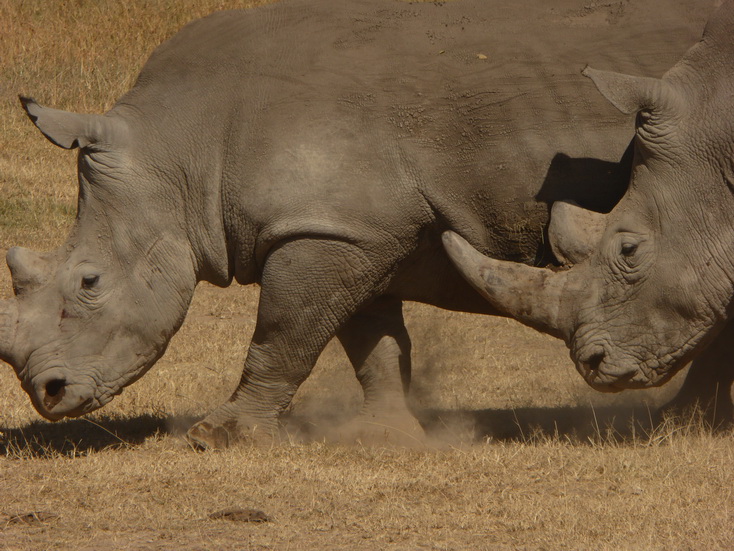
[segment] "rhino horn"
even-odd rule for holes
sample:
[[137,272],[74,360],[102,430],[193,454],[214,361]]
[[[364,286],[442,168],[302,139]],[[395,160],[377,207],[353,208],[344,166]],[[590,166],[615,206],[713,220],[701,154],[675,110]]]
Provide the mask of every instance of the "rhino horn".
[[16,295],[31,289],[36,288],[45,282],[50,272],[48,265],[47,256],[35,252],[25,248],[16,246],[9,249],[6,255],[6,262],[10,270],[13,284]]
[[17,326],[18,314],[17,299],[0,300],[0,360],[11,363],[13,358],[13,350]]
[[566,284],[568,275],[571,271],[555,272],[547,269],[528,266],[520,263],[496,260],[484,256],[459,235],[448,230],[443,235],[444,246],[450,258],[468,282],[497,309],[502,313],[514,318],[531,327],[562,339],[568,343],[570,336],[571,321],[569,309],[565,307]]
[[583,208],[573,201],[555,201],[551,209],[548,236],[551,249],[557,259],[564,265],[572,265],[577,264],[589,256],[596,248],[606,227],[607,215]]
[[120,119],[104,115],[86,114],[80,114],[44,107],[31,98],[20,96],[20,101],[28,116],[38,129],[54,144],[65,149],[73,149],[77,147],[108,151],[112,149],[123,141],[127,132],[127,127]]
[[675,118],[684,108],[684,100],[674,87],[667,81],[655,78],[626,75],[607,71],[596,70],[587,66],[581,73],[592,80],[601,94],[621,112],[627,114],[631,114],[643,111],[649,111],[654,117]]

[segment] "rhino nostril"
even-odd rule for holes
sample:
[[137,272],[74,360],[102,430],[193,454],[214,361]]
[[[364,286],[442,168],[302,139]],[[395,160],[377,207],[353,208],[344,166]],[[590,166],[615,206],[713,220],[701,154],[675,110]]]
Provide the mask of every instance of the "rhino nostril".
[[43,398],[43,404],[47,411],[50,411],[64,398],[66,382],[64,379],[53,379],[46,383],[44,390],[45,390],[45,394]]
[[66,381],[62,379],[53,379],[47,383],[45,387],[46,395],[50,397],[55,397],[59,394],[66,384]]
[[594,372],[598,371],[604,358],[604,352],[600,353],[597,353],[593,355],[588,359],[586,363],[590,371]]

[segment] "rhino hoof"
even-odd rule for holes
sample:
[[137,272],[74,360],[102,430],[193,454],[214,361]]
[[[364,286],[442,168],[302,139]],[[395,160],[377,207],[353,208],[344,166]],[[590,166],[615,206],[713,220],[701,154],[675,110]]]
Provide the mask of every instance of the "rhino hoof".
[[218,449],[224,449],[229,446],[230,440],[228,431],[223,426],[215,426],[205,421],[201,421],[193,426],[189,429],[186,436],[187,440],[192,447],[197,450]]

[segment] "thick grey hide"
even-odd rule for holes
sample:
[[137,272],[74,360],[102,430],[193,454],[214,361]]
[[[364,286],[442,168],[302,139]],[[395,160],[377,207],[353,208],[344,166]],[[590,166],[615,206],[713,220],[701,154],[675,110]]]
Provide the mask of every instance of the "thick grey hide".
[[197,281],[262,285],[257,324],[241,382],[230,400],[189,431],[197,444],[218,446],[255,431],[269,433],[330,338],[340,338],[365,392],[364,415],[374,417],[406,409],[402,394],[410,379],[410,342],[401,317],[402,300],[419,301],[450,309],[496,313],[454,269],[442,247],[440,234],[450,228],[493,257],[533,264],[552,259],[544,235],[551,203],[562,198],[596,211],[608,212],[626,190],[631,152],[623,157],[632,136],[632,123],[605,101],[579,72],[588,63],[600,65],[613,58],[621,70],[659,76],[694,41],[709,10],[708,2],[673,0],[591,7],[581,0],[498,2],[471,0],[433,4],[379,0],[285,1],[251,10],[222,12],[192,23],[154,52],[131,90],[104,116],[66,114],[23,100],[30,117],[50,140],[63,147],[79,147],[80,214],[66,246],[45,255],[12,249],[7,257],[18,292],[4,307],[11,328],[0,352],[14,367],[40,413],[50,419],[80,415],[102,406],[155,363],[182,322]]

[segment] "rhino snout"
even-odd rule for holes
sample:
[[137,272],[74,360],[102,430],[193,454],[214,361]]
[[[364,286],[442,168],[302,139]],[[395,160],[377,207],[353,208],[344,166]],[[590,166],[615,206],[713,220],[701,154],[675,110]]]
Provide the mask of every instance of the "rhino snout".
[[73,382],[64,369],[53,369],[34,378],[33,382],[34,402],[40,414],[50,420],[58,420],[64,417],[74,417],[79,416],[90,411],[95,397],[95,388],[89,383]]
[[588,384],[596,390],[604,392],[618,392],[624,389],[649,387],[652,383],[638,364],[632,361],[625,361],[627,358],[615,359],[610,358],[603,347],[594,347],[577,357],[577,368]]

